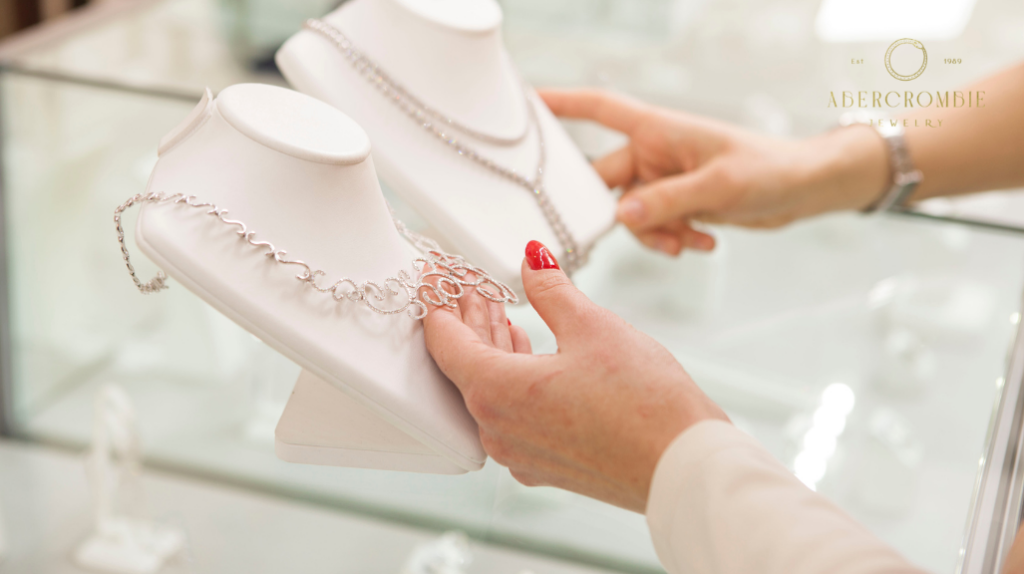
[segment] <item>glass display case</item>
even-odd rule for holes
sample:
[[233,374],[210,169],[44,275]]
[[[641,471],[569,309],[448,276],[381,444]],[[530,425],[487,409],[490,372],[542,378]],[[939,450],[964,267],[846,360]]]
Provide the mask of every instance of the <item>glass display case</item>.
[[[285,83],[272,66],[272,51],[303,19],[333,8],[333,2],[159,0],[96,5],[56,25],[0,47],[0,87],[7,320],[3,323],[3,422],[8,432],[34,441],[79,447],[88,441],[95,389],[110,381],[122,385],[137,403],[148,464],[422,527],[462,529],[475,538],[625,572],[661,572],[642,516],[555,489],[522,487],[491,460],[481,472],[455,477],[293,465],[273,457],[273,430],[299,369],[177,285],[158,296],[140,296],[124,272],[111,218],[114,207],[142,189],[156,160],[156,142],[186,115],[207,85],[215,91],[237,82]],[[921,566],[935,572],[977,571],[997,560],[1020,515],[1019,443],[1024,351],[1014,349],[1024,287],[1024,224],[1021,196],[1005,191],[967,199],[930,202],[915,213],[875,216],[832,214],[768,232],[717,226],[718,250],[671,259],[646,251],[620,227],[603,239],[575,281],[584,292],[669,348],[704,390],[799,477]],[[512,56],[533,85],[607,87],[659,104],[710,115],[778,136],[806,136],[832,127],[843,110],[827,107],[829,91],[853,90],[885,75],[884,66],[856,67],[849,61],[884,50],[889,42],[829,39],[818,2],[796,0],[685,2],[670,0],[505,0],[505,38]],[[1024,5],[996,0],[968,6],[961,34],[929,44],[937,56],[957,54],[965,65],[933,68],[920,90],[959,86],[1024,57]],[[621,145],[621,136],[586,123],[565,123],[583,150],[592,157]],[[554,338],[525,303],[508,311],[513,322],[527,329],[537,352],[554,352]],[[389,196],[407,223],[424,225],[397,197]],[[144,276],[155,269],[140,261]]]

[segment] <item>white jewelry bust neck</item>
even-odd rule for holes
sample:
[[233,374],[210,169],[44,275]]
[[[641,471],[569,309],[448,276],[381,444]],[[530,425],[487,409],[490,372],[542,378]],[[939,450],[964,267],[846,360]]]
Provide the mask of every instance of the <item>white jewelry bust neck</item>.
[[[381,282],[402,270],[409,270],[417,252],[399,236],[381,192],[369,153],[369,140],[359,125],[331,106],[299,93],[271,86],[244,84],[225,89],[214,102],[207,95],[194,112],[160,143],[160,158],[150,178],[146,193],[183,193],[230,211],[229,218],[244,222],[257,241],[268,241],[294,258],[327,272],[323,286],[344,277]],[[382,316],[346,299],[338,301],[295,278],[299,268],[277,264],[260,250],[241,239],[234,228],[197,209],[171,203],[145,204],[139,216],[135,238],[140,249],[171,277],[300,366],[354,398],[356,405],[416,440],[400,447],[423,458],[438,453],[447,464],[432,463],[431,471],[454,472],[479,469],[485,459],[475,426],[456,388],[441,374],[425,349],[421,325],[404,314]]]
[[359,125],[330,106],[288,90],[257,84],[243,84],[226,88],[213,103],[205,97],[195,134],[161,151],[160,161],[151,176],[147,191],[193,195],[230,211],[230,218],[240,220],[258,233],[256,239],[271,242],[289,252],[290,256],[332,272],[358,279],[381,279],[409,266],[408,249],[395,228],[380,192],[370,154],[370,142]]
[[[534,91],[525,89],[503,48],[499,28],[484,26],[485,18],[479,17],[477,28],[452,26],[449,7],[478,1],[495,9],[500,23],[500,9],[492,0],[352,0],[321,19],[344,34],[356,49],[374,62],[416,99],[470,129],[511,140],[524,133],[526,137],[514,145],[483,144],[468,137],[467,144],[504,169],[530,175],[536,174],[543,135],[546,159],[543,184],[546,197],[579,249],[586,250],[614,225],[615,198]],[[340,46],[321,33],[305,28],[289,39],[275,55],[279,68],[294,87],[340,109],[360,123],[372,139],[376,164],[382,180],[432,226],[434,237],[515,289],[521,287],[520,268],[526,243],[536,239],[560,254],[564,247],[533,191],[461,155],[426,129],[376,86],[370,74],[359,71]],[[536,112],[538,129],[523,130],[530,121],[523,95]]]
[[[513,137],[524,130],[528,121],[519,80],[507,64],[501,32],[502,12],[494,0],[350,0],[340,9],[324,17],[324,21],[340,29],[362,50],[425,102],[443,114],[477,130],[500,137]],[[430,49],[408,49],[411,45]],[[403,42],[392,41],[396,37],[404,38]]]

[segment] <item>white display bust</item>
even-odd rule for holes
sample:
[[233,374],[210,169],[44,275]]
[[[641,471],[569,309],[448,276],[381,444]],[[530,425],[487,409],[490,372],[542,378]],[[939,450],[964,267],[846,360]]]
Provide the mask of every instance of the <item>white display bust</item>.
[[[237,229],[200,210],[177,203],[146,204],[139,216],[136,232],[138,247],[166,273],[304,369],[292,402],[311,399],[319,405],[290,404],[284,418],[296,424],[279,430],[279,454],[300,461],[450,473],[479,469],[486,459],[475,426],[457,390],[438,369],[424,347],[421,323],[404,314],[382,316],[351,300],[338,301],[295,278],[301,268],[278,263],[239,237]],[[328,274],[317,282],[324,287],[343,277],[381,282],[403,270],[412,272],[411,263],[418,254],[397,232],[379,187],[366,135],[356,123],[333,107],[296,92],[271,86],[244,84],[226,88],[214,102],[208,95],[184,123],[161,142],[159,158],[146,192],[187,194],[230,211],[228,218],[243,221],[259,241],[266,241]],[[323,415],[329,431],[318,425],[317,406],[330,402],[345,411]]]
[[[339,108],[360,123],[371,137],[381,178],[428,221],[446,242],[469,259],[489,270],[496,278],[515,287],[522,284],[519,272],[526,242],[537,239],[560,255],[561,246],[530,191],[461,156],[430,134],[359,75],[335,45],[317,32],[303,30],[284,43],[275,60],[292,86]],[[322,20],[342,31],[357,47],[418,98],[453,120],[493,136],[512,137],[522,132],[529,120],[522,85],[501,43],[501,11],[494,0],[351,0]],[[545,139],[547,159],[545,185],[550,199],[580,246],[589,246],[608,230],[614,223],[614,198],[541,101],[529,90],[529,105],[535,106]],[[522,142],[506,147],[483,143],[459,134],[459,139],[499,164],[532,175],[537,165],[539,144],[534,132]]]

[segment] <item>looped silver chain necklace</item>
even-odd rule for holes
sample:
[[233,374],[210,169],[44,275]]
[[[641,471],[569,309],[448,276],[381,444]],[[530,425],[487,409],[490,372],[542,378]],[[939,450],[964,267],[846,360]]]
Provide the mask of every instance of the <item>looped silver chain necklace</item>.
[[[544,185],[546,151],[544,135],[534,106],[531,102],[526,86],[522,86],[528,121],[523,133],[511,138],[504,138],[477,131],[445,115],[426,104],[388,74],[373,60],[360,50],[337,28],[321,20],[311,18],[305,22],[304,27],[325,37],[342,53],[358,74],[364,78],[411,119],[459,155],[467,158],[495,174],[528,190],[533,196],[564,251],[562,266],[569,275],[586,263],[587,253],[578,244],[550,199]],[[457,132],[484,143],[502,146],[510,146],[522,142],[531,129],[536,130],[538,143],[538,159],[534,177],[530,178],[495,162],[464,143],[451,132]]]
[[[484,270],[468,263],[462,257],[444,252],[434,240],[412,231],[391,212],[392,221],[401,235],[420,251],[421,256],[412,261],[412,275],[406,270],[399,270],[397,274],[382,281],[358,282],[345,276],[328,286],[318,285],[317,278],[327,274],[301,261],[286,258],[287,252],[266,241],[256,241],[256,231],[249,230],[245,223],[227,218],[228,210],[180,193],[172,194],[150,193],[135,195],[116,208],[113,217],[121,253],[129,274],[139,291],[144,294],[155,293],[168,288],[166,275],[160,270],[153,279],[144,283],[138,277],[131,261],[121,220],[123,212],[137,204],[152,203],[169,203],[204,210],[224,224],[236,228],[236,234],[251,246],[262,249],[265,256],[282,265],[293,265],[303,269],[295,278],[319,292],[329,294],[338,302],[346,300],[363,305],[378,314],[393,315],[405,311],[411,319],[421,319],[427,315],[428,306],[455,308],[468,287],[474,288],[476,294],[496,303],[518,303],[518,298],[512,289],[492,277]],[[399,301],[390,307],[376,305],[393,298]]]

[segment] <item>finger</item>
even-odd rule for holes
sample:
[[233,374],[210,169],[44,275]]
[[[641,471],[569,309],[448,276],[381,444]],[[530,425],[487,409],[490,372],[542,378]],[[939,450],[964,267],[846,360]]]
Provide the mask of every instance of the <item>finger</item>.
[[695,229],[690,222],[683,220],[676,220],[656,229],[648,231],[642,231],[637,234],[637,238],[648,247],[673,256],[677,255],[687,249],[702,251],[710,251],[715,248],[716,242],[714,236],[706,232]]
[[593,162],[592,166],[610,189],[627,186],[633,183],[636,178],[632,149],[627,145]]
[[489,314],[490,337],[493,344],[498,349],[509,353],[514,352],[513,342],[510,331],[511,324],[506,315],[504,304],[490,301],[487,301],[487,307]]
[[533,427],[524,427],[524,419],[531,419],[531,413],[516,412],[520,405],[512,404],[511,406],[503,404],[486,415],[485,421],[490,424],[482,424],[478,426],[481,443],[485,450],[497,463],[510,468],[516,467],[545,468],[552,468],[565,463],[564,459],[555,452],[557,448],[565,444],[559,440],[552,440],[544,430]]
[[695,228],[690,220],[681,219],[677,219],[654,231],[663,231],[669,233],[678,238],[681,243],[683,249],[692,249],[708,251],[714,248],[715,244],[714,236],[707,232],[702,231]]
[[540,96],[555,115],[560,117],[592,120],[614,130],[629,134],[648,116],[650,108],[641,102],[602,90],[592,89],[560,90],[552,89],[538,91]]
[[657,230],[647,231],[637,234],[637,239],[644,245],[649,248],[671,256],[676,256],[680,254],[684,248],[684,244],[678,233],[669,232],[658,228]]
[[638,240],[647,247],[664,253],[671,256],[677,256],[686,248],[685,239],[685,230],[690,226],[686,220],[674,220],[654,229],[634,232]]
[[531,304],[559,341],[559,346],[564,348],[563,341],[571,341],[592,331],[594,319],[600,314],[600,309],[575,287],[559,266],[556,259],[544,245],[536,241],[531,241],[527,246],[522,268],[524,290]]
[[692,249],[700,251],[711,251],[715,249],[717,243],[714,236],[706,232],[695,229],[692,227],[688,226],[678,234],[684,249]]
[[[444,308],[435,308],[430,310],[423,320],[425,342],[428,350],[440,369],[465,395],[478,385],[487,386],[490,382],[489,373],[496,372],[498,361],[505,357],[512,357],[512,354],[502,352],[482,340],[478,333],[449,310]],[[502,367],[500,372],[509,372],[508,367]]]
[[549,483],[545,481],[539,476],[527,469],[516,467],[518,468],[509,468],[510,475],[518,482],[524,486],[528,487],[549,486]]
[[497,381],[504,387],[514,386],[515,382],[529,380],[537,376],[538,369],[546,368],[534,362],[540,357],[504,352],[483,341],[475,330],[460,319],[453,309],[428,305],[428,312],[423,322],[426,347],[440,369],[459,389],[465,397],[479,387],[494,388]]
[[[491,333],[491,320],[488,306],[489,301],[477,293],[475,287],[466,287],[464,295],[458,300],[458,305],[461,309],[462,321],[471,328],[483,342],[489,345],[493,345]],[[468,282],[475,280],[475,275],[468,273],[465,278]]]
[[722,182],[717,169],[703,168],[695,171],[660,179],[650,183],[636,187],[620,201],[617,210],[617,218],[634,232],[650,230],[660,227],[674,220],[687,219],[694,215],[714,208],[724,195],[731,192]]
[[509,329],[511,337],[514,352],[524,354],[532,354],[532,345],[526,332],[523,328],[516,325],[511,325]]
[[[453,314],[460,322],[462,318],[461,308],[457,305],[454,307],[441,306],[436,308],[434,305],[426,304],[428,314],[437,311],[443,311]],[[445,283],[440,282],[440,277],[435,275],[420,279],[425,283],[429,284],[439,291],[444,289]],[[441,298],[429,289],[421,286],[417,294],[418,297],[426,297],[432,300],[440,300]],[[451,294],[451,290],[445,290],[446,293]]]

